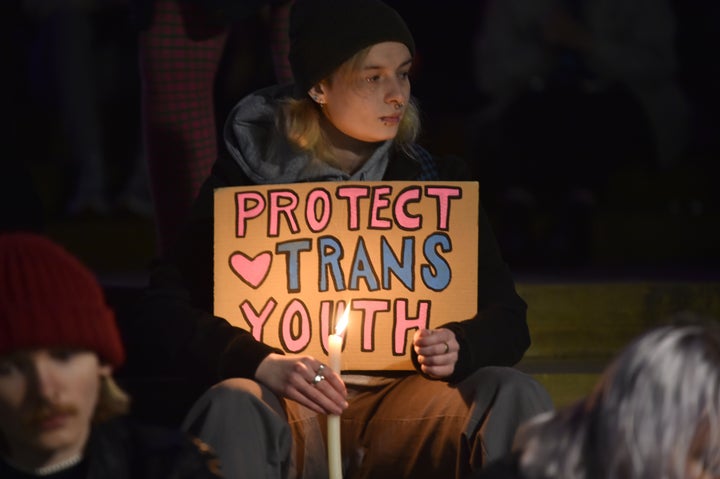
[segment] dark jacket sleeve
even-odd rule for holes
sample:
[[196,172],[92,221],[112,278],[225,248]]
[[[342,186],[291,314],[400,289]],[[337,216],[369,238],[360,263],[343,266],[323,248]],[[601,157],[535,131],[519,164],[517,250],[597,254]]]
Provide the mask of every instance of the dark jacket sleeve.
[[[488,366],[512,366],[520,360],[531,343],[526,318],[527,305],[517,293],[513,279],[507,266],[502,258],[491,226],[484,209],[480,205],[478,223],[478,313],[472,318],[449,322],[441,326],[453,330],[460,345],[459,357],[453,374],[445,380],[452,382],[460,381],[481,367]],[[461,160],[448,158],[438,162],[440,170],[440,178],[444,180],[466,180],[471,177],[465,173],[464,164]],[[419,372],[416,353],[412,350],[412,359]]]
[[213,250],[214,246],[213,227],[213,193],[216,188],[225,186],[247,184],[243,174],[234,162],[220,158],[213,167],[213,172],[203,186],[193,207],[188,223],[166,259],[158,263],[152,270],[142,309],[148,333],[153,337],[162,338],[156,343],[164,355],[175,362],[174,369],[197,375],[211,382],[230,377],[240,377],[253,378],[258,365],[271,352],[283,353],[256,340],[249,331],[232,325],[222,317],[213,316]]
[[218,479],[222,477],[216,453],[206,444],[176,429],[138,423],[125,417],[120,417],[94,426],[86,451],[88,459],[88,479],[134,479],[153,478],[176,479]]

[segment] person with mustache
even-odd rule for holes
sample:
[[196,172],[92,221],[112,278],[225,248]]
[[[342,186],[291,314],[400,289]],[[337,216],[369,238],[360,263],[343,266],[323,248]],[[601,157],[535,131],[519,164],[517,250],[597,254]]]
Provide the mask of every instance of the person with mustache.
[[7,479],[42,477],[56,479],[106,479],[167,478],[208,479],[220,477],[215,456],[207,446],[178,431],[136,424],[127,418],[129,398],[113,379],[113,370],[124,363],[125,352],[112,310],[107,306],[100,286],[93,274],[70,253],[46,237],[34,233],[8,232],[0,234],[0,477]]

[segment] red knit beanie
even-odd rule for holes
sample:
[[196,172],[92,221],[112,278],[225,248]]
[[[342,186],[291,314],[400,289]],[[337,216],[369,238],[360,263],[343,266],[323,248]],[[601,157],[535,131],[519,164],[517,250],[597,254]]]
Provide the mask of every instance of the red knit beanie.
[[47,238],[31,233],[5,233],[0,236],[0,356],[22,349],[53,348],[77,348],[95,351],[103,362],[119,367],[124,362],[124,350],[113,312],[106,304],[102,290],[94,275],[76,258],[64,249]]

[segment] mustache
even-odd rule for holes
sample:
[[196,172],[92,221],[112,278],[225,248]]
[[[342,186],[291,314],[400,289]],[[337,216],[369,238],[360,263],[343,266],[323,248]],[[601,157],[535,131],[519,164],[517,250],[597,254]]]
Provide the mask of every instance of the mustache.
[[45,403],[34,408],[26,414],[24,415],[23,422],[29,425],[42,423],[44,421],[57,416],[75,416],[78,412],[77,407],[71,404],[55,403]]

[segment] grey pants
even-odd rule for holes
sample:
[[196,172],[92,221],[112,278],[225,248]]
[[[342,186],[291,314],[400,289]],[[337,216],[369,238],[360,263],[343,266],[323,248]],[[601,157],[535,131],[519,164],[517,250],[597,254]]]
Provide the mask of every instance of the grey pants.
[[[451,386],[444,382],[429,380],[417,374],[396,379],[382,386],[349,388],[349,406],[341,418],[341,427],[344,479],[377,478],[459,478],[509,451],[517,428],[521,423],[537,414],[552,409],[552,402],[544,388],[531,377],[512,368],[485,367],[458,384]],[[279,399],[268,389],[256,382],[244,379],[230,379],[218,384],[206,392],[193,406],[182,427],[212,446],[218,454],[225,477],[229,479],[327,479],[326,418],[290,400]]]

